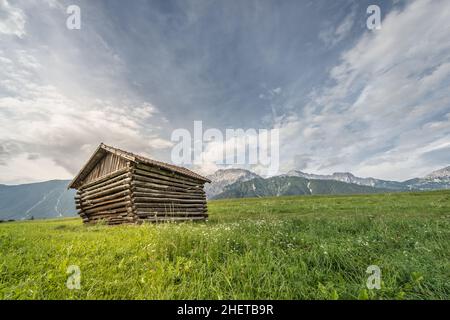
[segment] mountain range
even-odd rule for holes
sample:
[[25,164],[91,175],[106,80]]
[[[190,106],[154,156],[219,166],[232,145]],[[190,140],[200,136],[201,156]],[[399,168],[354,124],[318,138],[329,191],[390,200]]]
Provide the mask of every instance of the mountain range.
[[[243,169],[222,169],[207,177],[213,182],[205,185],[205,189],[208,199],[294,195],[335,194],[350,194],[424,190],[450,189],[450,166],[433,172],[424,177],[407,180],[402,182],[358,177],[348,172],[339,172],[328,175],[311,174],[296,170],[274,177],[264,178],[251,171]],[[44,182],[16,185],[8,185],[0,184],[0,220],[15,220],[49,218],[76,216],[74,201],[75,190],[66,190],[70,180],[53,180]]]
[[234,183],[241,182],[245,182],[257,178],[261,178],[260,176],[248,170],[240,169],[219,169],[214,174],[207,176],[212,182],[205,185],[205,191],[209,199],[217,195],[222,193],[226,187]]
[[337,172],[330,175],[321,175],[305,173],[301,171],[295,170],[287,172],[286,176],[290,176],[301,177],[306,179],[315,180],[330,180],[337,181],[364,186],[368,186],[378,188],[382,188],[396,190],[403,190],[404,188],[402,182],[383,180],[372,178],[363,178],[354,176],[352,173],[346,172]]
[[332,180],[323,180],[307,179],[300,177],[283,175],[285,176],[277,176],[264,179],[260,177],[242,182],[237,182],[225,187],[223,192],[213,197],[214,199],[231,198],[254,197],[280,196],[289,195],[303,195],[326,194],[357,194],[378,193],[390,191],[387,189],[376,188],[369,186],[361,185]]
[[[234,171],[220,170],[209,177],[212,181],[209,187],[206,191],[208,199],[214,199],[238,197],[275,196],[297,194],[338,194],[361,193],[374,193],[392,191],[418,191],[442,189],[450,189],[450,165],[448,167],[435,171],[421,178],[416,178],[400,182],[373,178],[363,178],[355,176],[351,173],[347,172],[337,172],[330,175],[320,175],[307,173],[297,170],[293,170],[279,176],[267,178],[263,178],[250,171],[242,169],[228,169]],[[304,189],[309,185],[314,187]],[[219,175],[216,174],[221,171]],[[334,182],[341,182],[337,184]],[[217,188],[214,186],[221,186]]]
[[17,185],[0,185],[0,220],[13,220],[34,219],[76,216],[76,211],[74,202],[75,190],[66,190],[70,180],[53,180],[49,181]]

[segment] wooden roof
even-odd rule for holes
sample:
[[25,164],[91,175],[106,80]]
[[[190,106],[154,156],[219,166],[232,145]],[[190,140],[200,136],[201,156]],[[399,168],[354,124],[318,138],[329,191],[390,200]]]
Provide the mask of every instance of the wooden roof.
[[141,163],[153,166],[175,173],[205,182],[212,182],[207,178],[202,176],[188,169],[183,167],[177,166],[138,155],[110,146],[101,143],[89,160],[71,182],[67,188],[78,188],[83,180],[91,171],[96,165],[107,153],[111,153],[135,163]]

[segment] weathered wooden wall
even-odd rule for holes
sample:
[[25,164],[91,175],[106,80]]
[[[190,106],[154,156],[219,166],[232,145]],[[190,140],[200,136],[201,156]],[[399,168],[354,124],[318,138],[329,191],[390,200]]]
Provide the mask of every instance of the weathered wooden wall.
[[83,184],[90,183],[100,178],[118,170],[127,167],[128,160],[124,159],[121,157],[111,153],[107,153],[95,166],[87,176],[83,180]]
[[[98,167],[94,167],[95,173],[89,172],[90,182],[82,185],[77,192],[76,199],[77,208],[84,222],[96,222],[104,219],[108,224],[130,223],[147,221],[188,220],[202,220],[207,218],[207,206],[205,193],[203,189],[204,182],[149,165],[121,162],[113,157],[105,157],[107,161],[99,163]],[[107,173],[111,168],[117,169]],[[94,175],[99,178],[93,179]]]
[[188,177],[152,166],[141,164],[135,164],[131,170],[132,204],[134,212],[139,221],[155,221],[178,220],[202,220],[208,218],[206,196],[203,188],[204,182]]
[[133,210],[131,200],[131,175],[129,167],[125,167],[82,186],[77,192],[75,199],[77,209],[84,222],[97,222],[101,220],[105,220],[109,224],[133,223],[136,219]]

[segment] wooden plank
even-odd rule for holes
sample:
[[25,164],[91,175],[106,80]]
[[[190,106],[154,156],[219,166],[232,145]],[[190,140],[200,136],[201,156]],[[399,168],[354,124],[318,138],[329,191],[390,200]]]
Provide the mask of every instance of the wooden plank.
[[109,189],[105,190],[95,193],[91,193],[87,195],[83,195],[82,198],[82,200],[93,199],[102,196],[111,195],[117,192],[119,192],[127,190],[131,193],[130,187],[129,183],[128,185],[123,185],[119,186]]
[[89,187],[82,187],[77,191],[84,192],[94,190],[94,189],[106,186],[118,181],[123,181],[121,180],[130,179],[131,181],[131,176],[132,176],[130,172],[126,171],[126,172],[121,174],[117,176],[112,177],[99,183],[97,183]]
[[128,160],[122,158],[112,153],[107,152],[102,159],[97,162],[96,164],[83,180],[83,185],[97,180],[100,178],[105,176],[111,173],[116,171],[127,167]]
[[127,201],[125,201],[121,202],[107,205],[103,205],[92,209],[83,209],[83,211],[87,214],[98,212],[108,211],[108,212],[112,213],[116,213],[120,211],[120,212],[125,211],[127,212],[126,205],[127,205]]
[[157,207],[155,208],[139,208],[135,211],[137,212],[146,213],[163,213],[170,214],[174,212],[182,213],[186,214],[195,213],[201,212],[199,213],[207,213],[207,209],[203,208],[175,208],[166,210],[165,208]]
[[154,208],[158,207],[170,209],[171,208],[204,208],[207,206],[200,204],[175,204],[171,206],[170,204],[152,203],[144,203],[134,202],[134,207],[138,209],[141,208]]
[[145,192],[141,192],[133,191],[133,196],[136,197],[147,197],[162,198],[166,198],[170,197],[170,198],[191,199],[206,200],[206,196],[199,194],[185,194],[181,193],[165,192],[153,192],[149,190]]
[[202,199],[188,199],[168,198],[164,198],[144,197],[134,197],[133,199],[135,203],[179,203],[188,204],[192,203],[193,204],[206,204],[206,200]]
[[186,190],[198,191],[204,189],[200,186],[192,186],[166,180],[161,180],[150,175],[146,175],[146,173],[144,172],[136,172],[134,177],[135,178],[132,182],[137,186],[141,185],[146,186],[143,184],[148,182],[141,182],[140,179],[143,176],[152,178],[152,181],[148,181],[153,184],[171,187],[174,187]]
[[205,215],[203,212],[193,213],[188,214],[180,212],[178,212],[167,214],[161,213],[151,214],[143,212],[139,212],[138,210],[137,216],[138,218],[155,217],[187,217],[185,218],[194,217],[204,217]]
[[170,171],[167,169],[161,169],[155,166],[148,165],[144,164],[138,163],[134,165],[138,169],[139,169],[151,172],[171,178],[174,178],[178,180],[197,185],[199,184],[204,185],[205,181],[188,176],[174,171]]
[[191,216],[193,217],[171,217],[173,218],[167,217],[152,217],[142,218],[138,219],[141,220],[138,222],[147,222],[145,221],[152,222],[164,222],[179,221],[177,222],[185,221],[204,220],[208,217],[204,216],[201,216],[197,217]]
[[165,181],[176,184],[180,185],[182,187],[189,187],[195,186],[201,188],[202,186],[201,184],[188,182],[182,180],[161,175],[157,173],[144,170],[135,168],[137,169],[132,169],[133,173],[150,177],[157,179],[161,181]]
[[107,201],[103,201],[95,203],[89,202],[87,201],[82,204],[84,210],[86,210],[98,207],[103,206],[110,204],[122,202],[129,202],[129,201],[131,197],[130,196],[126,196],[121,198],[109,200]]
[[124,190],[126,191],[117,192],[113,194],[105,196],[99,198],[85,199],[84,200],[79,202],[81,204],[83,201],[86,202],[93,204],[94,203],[98,203],[104,201],[106,201],[123,197],[128,196],[130,199],[131,201],[131,194],[129,190]]
[[106,190],[109,190],[115,187],[123,185],[129,185],[131,181],[131,178],[127,178],[108,184],[107,184],[101,187],[92,188],[88,191],[84,191],[81,195],[82,199],[85,196],[92,194],[98,193],[98,192]]
[[80,188],[79,191],[90,187],[97,184],[108,180],[122,174],[129,172],[129,168],[123,168],[104,176],[92,182],[83,184]]
[[138,176],[134,176],[132,181],[131,184],[136,188],[141,188],[139,187],[156,190],[161,190],[173,192],[192,193],[205,194],[204,190],[199,188],[192,188],[178,187],[160,184],[156,182],[152,179],[145,180]]

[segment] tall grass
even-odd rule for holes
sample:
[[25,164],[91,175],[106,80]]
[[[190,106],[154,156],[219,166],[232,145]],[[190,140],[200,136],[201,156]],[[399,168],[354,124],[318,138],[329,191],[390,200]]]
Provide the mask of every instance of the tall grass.
[[[450,299],[450,191],[435,192],[348,196],[311,196],[211,201],[209,207],[210,218],[208,222],[149,224],[137,226],[85,226],[77,219],[52,220],[6,223],[0,224],[0,298],[5,299]],[[81,290],[69,290],[66,286],[68,265],[78,265],[81,271]],[[381,290],[367,289],[368,265],[378,265],[381,269]]]

